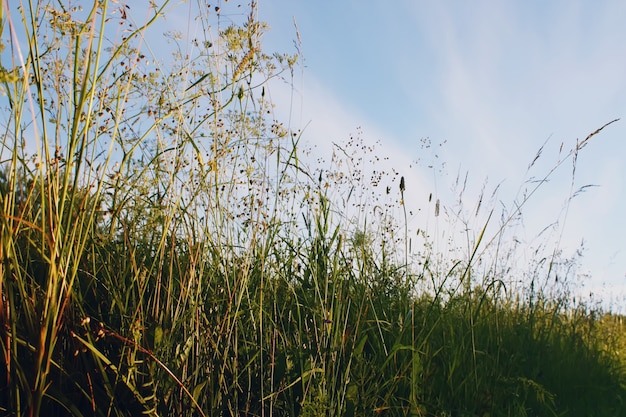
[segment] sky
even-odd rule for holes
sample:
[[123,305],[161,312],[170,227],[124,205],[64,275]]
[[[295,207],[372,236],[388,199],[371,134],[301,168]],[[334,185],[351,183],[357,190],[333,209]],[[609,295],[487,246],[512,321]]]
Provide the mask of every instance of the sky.
[[[290,108],[293,126],[306,126],[303,138],[324,147],[346,139],[359,128],[368,142],[380,141],[379,150],[389,157],[394,168],[404,167],[422,189],[412,191],[420,202],[433,191],[442,198],[442,205],[454,205],[452,186],[458,174],[468,173],[467,199],[477,198],[484,184],[489,190],[499,185],[495,204],[511,207],[529,179],[540,178],[565,157],[568,151],[605,123],[622,118],[593,137],[577,155],[574,182],[571,160],[565,161],[524,207],[524,242],[534,243],[541,231],[559,219],[558,235],[565,254],[571,254],[585,242],[580,271],[592,276],[584,281],[584,291],[611,303],[622,303],[626,280],[626,254],[624,244],[626,201],[626,37],[626,3],[619,1],[431,1],[372,2],[368,1],[314,2],[285,0],[258,1],[259,18],[272,28],[263,38],[267,50],[295,52],[296,27],[301,41],[302,67],[294,82],[295,99]],[[426,167],[415,174],[408,170],[417,160],[434,161],[445,168],[432,175]],[[567,197],[584,185],[592,185],[579,194],[566,206]],[[438,145],[436,154],[422,146],[424,138]],[[541,157],[532,168],[527,169],[541,148]]]
[[[277,118],[287,122],[289,128],[303,131],[302,140],[328,156],[354,134],[375,145],[382,159],[369,170],[395,171],[406,178],[406,200],[411,231],[426,228],[437,243],[464,238],[463,221],[434,219],[434,201],[440,200],[443,213],[454,213],[460,191],[455,179],[468,180],[463,194],[464,220],[476,239],[488,216],[489,208],[511,210],[554,166],[559,166],[523,207],[523,224],[514,228],[514,238],[527,248],[525,254],[532,258],[534,249],[548,237],[557,241],[566,258],[585,245],[578,273],[591,276],[581,281],[580,295],[592,294],[613,308],[626,312],[626,253],[624,246],[626,199],[626,47],[626,2],[616,0],[579,1],[575,0],[527,1],[397,0],[393,2],[354,0],[334,1],[258,0],[258,18],[271,27],[263,37],[264,52],[301,53],[292,83],[275,83],[269,92],[277,110]],[[162,24],[192,35],[203,27],[196,28],[185,4],[179,9],[170,9]],[[210,6],[221,6],[225,17],[246,14],[245,0],[215,0]],[[574,181],[568,152],[598,128],[615,119],[622,118],[593,137],[577,155]],[[484,189],[485,196],[480,217],[472,215]],[[499,222],[490,220],[489,237],[495,235]],[[585,185],[593,185],[577,195],[567,205],[568,197]],[[540,150],[540,158],[529,168]],[[392,185],[397,190],[398,175]]]

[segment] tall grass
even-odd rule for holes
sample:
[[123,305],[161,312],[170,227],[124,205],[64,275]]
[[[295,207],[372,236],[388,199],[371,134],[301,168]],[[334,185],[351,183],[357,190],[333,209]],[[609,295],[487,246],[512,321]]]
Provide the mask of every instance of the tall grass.
[[[408,188],[392,179],[386,194],[396,196],[405,224],[393,224],[384,204],[383,216],[352,218],[344,209],[362,183],[344,174],[339,163],[326,170],[306,163],[299,133],[274,118],[269,80],[290,79],[297,56],[264,53],[260,40],[267,27],[258,21],[255,1],[243,14],[236,6],[187,5],[204,30],[192,38],[177,32],[159,33],[162,16],[177,17],[168,1],[143,7],[107,1],[95,2],[85,9],[53,2],[29,1],[16,6],[2,2],[2,119],[0,247],[0,347],[0,412],[9,416],[252,415],[324,416],[329,415],[623,415],[623,359],[618,358],[620,319],[571,304],[565,294],[549,294],[535,285],[514,292],[498,271],[478,268],[479,262],[490,263],[481,248],[492,245],[481,232],[467,257],[442,268],[438,255],[425,248],[416,264],[410,255],[403,202]],[[343,147],[336,148],[347,164],[359,162]],[[358,199],[359,209],[369,210],[366,199]],[[578,143],[569,156],[574,158],[583,146]],[[495,237],[505,236],[506,221]]]

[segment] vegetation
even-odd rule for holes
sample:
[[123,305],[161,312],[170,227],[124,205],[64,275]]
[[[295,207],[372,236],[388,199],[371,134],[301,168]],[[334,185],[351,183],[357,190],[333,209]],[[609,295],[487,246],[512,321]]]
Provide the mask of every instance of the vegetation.
[[[174,9],[168,1],[146,7],[102,0],[90,4],[33,0],[10,5],[2,1],[0,86],[3,96],[0,191],[0,414],[11,416],[260,415],[311,416],[333,415],[496,416],[626,415],[622,318],[572,302],[566,287],[548,286],[566,263],[555,255],[520,286],[511,285],[520,278],[490,267],[489,248],[501,248],[507,227],[519,211],[504,217],[494,240],[486,240],[487,222],[472,243],[467,257],[446,262],[426,244],[416,256],[409,248],[405,224],[394,222],[391,209],[404,210],[405,179],[391,174],[384,179],[390,186],[374,208],[365,196],[366,179],[354,151],[364,150],[355,137],[337,151],[346,158],[326,166],[309,164],[299,135],[274,118],[269,80],[290,80],[298,56],[264,53],[260,40],[267,27],[258,21],[255,1],[244,13],[235,6],[191,5],[204,30],[194,38],[174,32],[159,33],[159,22]],[[572,160],[599,130],[577,144],[563,160]],[[379,210],[368,217],[351,217],[345,209],[354,205],[362,212]]]

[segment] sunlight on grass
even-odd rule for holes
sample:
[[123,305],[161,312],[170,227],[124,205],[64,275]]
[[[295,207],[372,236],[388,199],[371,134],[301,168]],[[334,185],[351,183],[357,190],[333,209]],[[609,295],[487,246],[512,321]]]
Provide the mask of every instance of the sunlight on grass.
[[[517,255],[506,231],[536,190],[566,161],[573,163],[588,141],[612,121],[577,144],[498,221],[495,207],[488,207],[488,220],[469,235],[466,255],[437,253],[426,235],[422,247],[410,242],[404,198],[409,192],[403,177],[386,173],[366,178],[359,163],[376,150],[364,146],[357,135],[336,146],[333,161],[314,163],[300,135],[273,117],[271,82],[290,80],[299,56],[265,53],[260,40],[268,27],[257,19],[256,2],[244,11],[235,5],[211,6],[200,2],[183,6],[203,29],[199,38],[189,39],[177,32],[160,33],[159,24],[174,5],[166,1],[141,8],[107,0],[74,7],[44,1],[2,6],[1,126],[0,171],[0,348],[0,413],[11,416],[67,415],[128,416],[135,415],[326,416],[397,415],[430,416],[625,415],[623,318],[573,301],[567,283],[569,259],[562,259],[556,250],[538,253],[530,272],[507,267]],[[374,195],[369,185],[389,182],[383,195]],[[435,216],[442,219],[437,199]]]

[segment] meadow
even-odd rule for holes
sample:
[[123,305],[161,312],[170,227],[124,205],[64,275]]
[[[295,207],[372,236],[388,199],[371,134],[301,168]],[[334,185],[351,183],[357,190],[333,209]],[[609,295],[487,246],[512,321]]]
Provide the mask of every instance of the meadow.
[[[291,82],[299,56],[265,51],[260,40],[268,25],[258,21],[255,1],[244,9],[224,3],[221,8],[203,2],[181,7],[165,0],[144,7],[104,0],[77,3],[29,0],[13,6],[2,0],[0,23],[1,45],[0,256],[0,414],[10,416],[451,416],[626,416],[626,345],[623,317],[573,298],[569,272],[576,259],[565,259],[554,248],[538,253],[529,273],[505,268],[514,255],[507,231],[544,181],[533,181],[524,199],[498,221],[491,215],[474,234],[465,256],[438,253],[425,235],[422,248],[409,241],[404,200],[409,191],[404,177],[387,173],[371,180],[360,164],[375,152],[353,137],[337,148],[336,159],[319,162],[298,131],[276,118],[270,90],[272,82]],[[176,8],[192,7],[205,32],[202,39],[187,39],[182,33],[160,30],[164,16],[172,16]],[[544,180],[576,158],[610,122],[580,140],[544,175]],[[367,197],[378,183],[384,184],[376,201]],[[488,240],[486,232],[495,222],[497,234]]]

